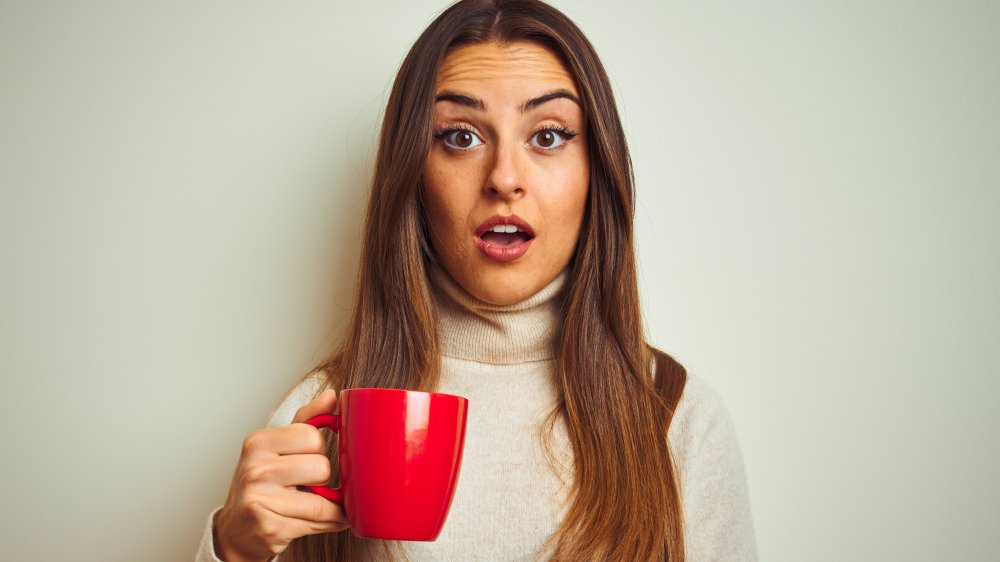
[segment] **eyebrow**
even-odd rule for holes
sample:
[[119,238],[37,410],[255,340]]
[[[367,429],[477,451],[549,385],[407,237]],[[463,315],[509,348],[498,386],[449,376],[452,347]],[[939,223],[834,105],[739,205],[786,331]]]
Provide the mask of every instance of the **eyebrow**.
[[[521,103],[518,107],[519,112],[523,114],[536,108],[547,102],[555,99],[564,98],[568,99],[581,106],[579,99],[566,89],[556,89]],[[435,102],[448,101],[484,112],[488,109],[484,101],[461,93],[446,90],[436,95]]]

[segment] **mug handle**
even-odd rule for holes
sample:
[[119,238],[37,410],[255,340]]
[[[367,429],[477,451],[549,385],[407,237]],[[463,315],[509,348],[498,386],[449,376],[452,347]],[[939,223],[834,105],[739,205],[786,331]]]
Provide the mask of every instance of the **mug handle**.
[[[338,433],[340,429],[340,414],[321,414],[307,420],[306,423],[318,428],[328,428]],[[311,491],[339,505],[343,505],[341,488],[333,488],[329,486],[305,486]]]

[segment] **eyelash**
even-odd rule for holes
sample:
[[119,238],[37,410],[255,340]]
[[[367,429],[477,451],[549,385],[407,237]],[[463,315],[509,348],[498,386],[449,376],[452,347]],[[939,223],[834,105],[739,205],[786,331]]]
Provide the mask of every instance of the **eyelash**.
[[[555,148],[550,148],[538,147],[545,151],[552,152],[560,150],[565,147],[568,142],[578,135],[578,133],[561,125],[548,125],[540,127],[534,131],[529,139],[541,132],[550,131],[558,133],[565,138],[564,142]],[[466,131],[479,136],[472,128],[466,125],[456,125],[435,130],[433,135],[436,140],[442,141],[449,135],[458,131]],[[469,151],[476,147],[462,148],[450,146],[445,143],[446,148],[453,151],[462,152]]]

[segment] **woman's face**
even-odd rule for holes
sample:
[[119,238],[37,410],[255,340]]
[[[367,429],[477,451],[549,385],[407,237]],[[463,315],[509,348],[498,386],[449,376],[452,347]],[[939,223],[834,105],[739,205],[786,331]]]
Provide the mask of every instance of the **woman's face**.
[[504,46],[488,43],[460,47],[447,55],[438,73],[433,126],[436,134],[425,163],[422,180],[424,202],[433,248],[448,273],[473,296],[494,304],[512,304],[528,298],[553,280],[571,259],[581,228],[589,186],[589,167],[585,121],[574,79],[558,58],[542,46],[526,41]]

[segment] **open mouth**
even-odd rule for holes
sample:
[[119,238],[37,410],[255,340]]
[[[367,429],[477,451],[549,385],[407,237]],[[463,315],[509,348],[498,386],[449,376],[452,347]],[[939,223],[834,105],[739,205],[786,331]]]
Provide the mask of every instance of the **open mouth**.
[[506,224],[508,225],[496,225],[481,234],[480,238],[488,243],[497,245],[508,246],[521,244],[530,240],[533,236],[527,232],[519,229],[514,225]]
[[515,260],[526,253],[535,235],[532,226],[516,215],[503,216],[499,215],[494,215],[482,223],[476,231],[478,245],[482,253],[489,258],[503,262]]

